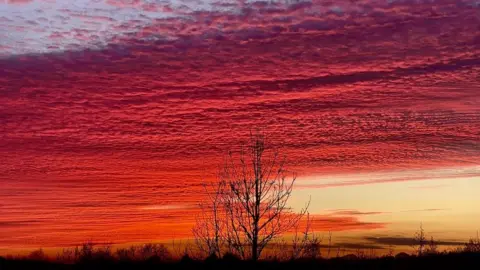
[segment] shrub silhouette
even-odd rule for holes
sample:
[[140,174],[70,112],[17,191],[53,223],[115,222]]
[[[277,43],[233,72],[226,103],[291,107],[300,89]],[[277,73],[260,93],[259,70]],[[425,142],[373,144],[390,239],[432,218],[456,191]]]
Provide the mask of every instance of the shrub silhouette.
[[214,253],[210,254],[206,259],[205,257],[205,262],[210,263],[218,261],[219,258],[218,257],[216,254],[217,253]]
[[223,255],[222,259],[223,261],[230,262],[236,262],[241,260],[241,258],[232,253],[228,252],[227,252]]
[[44,252],[42,248],[35,250],[30,253],[27,257],[29,260],[33,260],[40,261],[47,260],[47,257]]
[[408,258],[410,257],[410,255],[404,252],[401,252],[395,255],[396,260],[397,259]]
[[185,254],[181,257],[180,262],[180,263],[185,264],[190,264],[194,262],[194,260],[187,254]]

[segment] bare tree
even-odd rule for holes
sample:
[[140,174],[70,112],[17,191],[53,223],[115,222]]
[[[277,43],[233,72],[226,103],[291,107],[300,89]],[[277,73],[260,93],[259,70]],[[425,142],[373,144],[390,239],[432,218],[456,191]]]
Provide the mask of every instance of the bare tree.
[[219,182],[212,191],[207,191],[207,206],[203,205],[203,212],[209,211],[208,215],[214,218],[211,223],[205,222],[205,217],[200,217],[194,230],[195,235],[199,241],[210,247],[210,252],[220,253],[223,244],[242,258],[250,258],[256,262],[267,244],[275,238],[289,231],[297,225],[300,220],[307,212],[308,204],[298,213],[294,212],[287,204],[292,192],[296,177],[295,173],[288,172],[285,168],[285,157],[280,155],[276,149],[267,149],[264,135],[258,132],[251,133],[248,145],[241,148],[238,159],[230,151],[219,174]]
[[432,235],[431,238],[425,251],[426,255],[427,254],[433,255],[438,253],[438,245],[436,241],[434,239]]
[[332,245],[332,233],[330,230],[328,233],[328,247],[327,258],[330,258],[330,254]]
[[420,227],[418,231],[414,233],[413,244],[412,246],[418,256],[422,256],[424,254],[424,250],[427,243],[426,236],[425,232],[423,228],[423,224],[420,224]]
[[463,249],[464,252],[475,253],[476,253],[480,252],[480,239],[478,231],[477,232],[477,237],[475,238],[470,238],[469,242],[465,244],[465,246]]
[[394,249],[393,245],[389,245],[388,250],[388,252],[386,256],[389,257],[394,257]]

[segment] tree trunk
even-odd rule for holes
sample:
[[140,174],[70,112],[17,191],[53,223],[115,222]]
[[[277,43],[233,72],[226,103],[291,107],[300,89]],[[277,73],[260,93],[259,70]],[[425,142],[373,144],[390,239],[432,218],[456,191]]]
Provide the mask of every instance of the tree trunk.
[[261,163],[262,148],[262,144],[257,138],[255,142],[254,153],[254,165],[253,163],[254,168],[255,180],[254,184],[255,188],[255,200],[253,221],[254,223],[253,230],[254,230],[253,234],[252,249],[252,260],[257,262],[258,258],[258,241],[259,231],[260,209],[261,198],[260,191],[260,187],[262,179],[261,178],[261,172],[262,168]]
[[257,261],[258,259],[258,255],[257,251],[258,247],[258,240],[255,236],[255,239],[253,239],[252,248],[252,253],[251,257],[253,261]]

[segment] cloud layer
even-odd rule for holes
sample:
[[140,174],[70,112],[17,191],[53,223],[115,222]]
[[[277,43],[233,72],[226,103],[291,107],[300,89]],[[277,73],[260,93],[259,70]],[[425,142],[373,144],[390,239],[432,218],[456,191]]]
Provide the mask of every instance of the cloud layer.
[[[479,5],[474,1],[363,1],[324,2],[237,2],[81,1],[68,5],[44,1],[0,1],[0,137],[0,195],[1,199],[0,246],[45,245],[64,245],[87,238],[132,241],[186,235],[190,232],[192,209],[178,209],[177,205],[193,205],[198,202],[201,178],[209,179],[227,150],[245,139],[252,128],[262,127],[270,134],[270,143],[283,149],[293,169],[304,175],[328,172],[366,172],[389,169],[464,167],[480,164],[480,72]],[[364,224],[355,218],[330,225],[318,224],[321,229],[375,228],[384,226]],[[173,209],[166,206],[150,210],[151,205],[174,205]],[[331,183],[339,186],[352,183]]]

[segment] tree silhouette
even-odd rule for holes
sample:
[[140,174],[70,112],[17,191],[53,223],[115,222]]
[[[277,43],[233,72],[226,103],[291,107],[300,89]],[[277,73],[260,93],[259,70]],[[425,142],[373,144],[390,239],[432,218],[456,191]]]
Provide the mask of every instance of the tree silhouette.
[[415,232],[413,240],[413,244],[412,246],[417,256],[421,256],[424,254],[424,250],[427,243],[425,232],[423,228],[423,224],[420,224],[419,230],[416,232]]
[[264,134],[257,132],[250,134],[250,139],[247,145],[241,148],[238,159],[230,151],[220,171],[218,184],[212,185],[212,189],[205,189],[208,200],[200,205],[202,211],[193,232],[198,242],[203,244],[210,253],[216,253],[220,255],[220,249],[225,245],[230,252],[234,252],[243,258],[250,258],[256,262],[264,249],[270,241],[296,227],[300,220],[307,212],[308,204],[297,214],[287,205],[297,176],[293,173],[288,172],[285,168],[286,156],[281,156],[278,150],[266,147]]
[[466,252],[475,253],[479,253],[480,251],[480,238],[478,233],[477,231],[477,236],[476,238],[472,238],[466,243],[463,251]]

